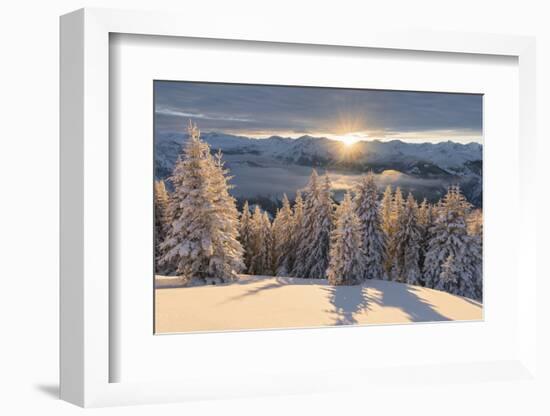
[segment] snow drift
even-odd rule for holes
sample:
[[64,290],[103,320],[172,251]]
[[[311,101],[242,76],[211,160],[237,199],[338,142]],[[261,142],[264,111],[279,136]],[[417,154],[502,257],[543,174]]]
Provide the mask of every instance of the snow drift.
[[181,287],[177,278],[165,276],[155,276],[155,325],[157,333],[283,328],[297,328],[342,325],[387,324],[418,322],[479,320],[483,318],[482,303],[433,289],[393,282],[370,279],[360,286],[329,286],[328,280],[240,275],[238,281],[220,285]]

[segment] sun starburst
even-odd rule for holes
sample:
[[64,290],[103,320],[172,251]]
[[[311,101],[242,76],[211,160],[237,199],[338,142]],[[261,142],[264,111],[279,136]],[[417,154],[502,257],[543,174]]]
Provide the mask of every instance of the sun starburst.
[[363,138],[356,134],[352,133],[347,133],[349,134],[341,135],[340,139],[346,146],[350,147],[357,142],[363,139]]

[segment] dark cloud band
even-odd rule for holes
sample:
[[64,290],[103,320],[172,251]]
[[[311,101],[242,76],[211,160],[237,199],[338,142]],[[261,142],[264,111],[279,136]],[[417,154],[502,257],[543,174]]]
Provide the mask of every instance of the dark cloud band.
[[251,135],[288,134],[321,134],[334,135],[358,132],[370,133],[378,137],[397,135],[410,135],[444,131],[450,136],[465,134],[477,139],[482,135],[482,95],[420,92],[323,88],[182,82],[155,81],[155,124],[157,132],[181,132],[189,118],[195,119],[203,131],[222,131],[230,133],[247,133]]

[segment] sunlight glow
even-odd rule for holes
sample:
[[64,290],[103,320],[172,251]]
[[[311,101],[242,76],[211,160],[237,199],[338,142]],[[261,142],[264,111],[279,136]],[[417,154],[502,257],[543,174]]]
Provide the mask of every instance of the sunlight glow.
[[351,146],[357,142],[361,140],[364,140],[365,138],[356,134],[350,133],[344,135],[339,138],[346,146]]
[[[285,138],[296,139],[306,135],[311,137],[320,138],[324,137],[333,140],[337,140],[345,143],[348,148],[353,144],[360,141],[372,141],[376,140],[384,142],[388,141],[397,140],[409,143],[435,143],[444,142],[450,140],[459,143],[465,144],[473,142],[479,143],[483,143],[483,138],[472,131],[460,130],[442,130],[410,132],[367,130],[354,130],[341,132],[324,130],[302,130],[298,131],[288,130],[254,130],[232,129],[223,132],[226,133],[256,139],[265,139],[273,136],[277,136]],[[221,132],[215,129],[202,132],[204,133]]]

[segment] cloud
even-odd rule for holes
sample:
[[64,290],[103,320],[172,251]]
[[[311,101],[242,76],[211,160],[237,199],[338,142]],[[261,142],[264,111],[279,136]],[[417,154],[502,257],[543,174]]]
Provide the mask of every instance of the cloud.
[[201,131],[221,131],[252,136],[269,135],[285,133],[294,137],[305,134],[320,135],[338,135],[361,132],[369,137],[387,138],[394,137],[412,138],[429,135],[435,139],[439,134],[446,134],[447,138],[465,134],[470,138],[482,138],[482,96],[478,94],[463,94],[347,89],[231,84],[159,81],[155,81],[155,122],[157,131],[182,131],[188,118],[199,119]]
[[155,113],[164,115],[180,117],[186,118],[197,119],[215,120],[234,121],[248,122],[252,121],[251,119],[220,115],[207,114],[186,112],[171,108],[165,107],[155,107]]

